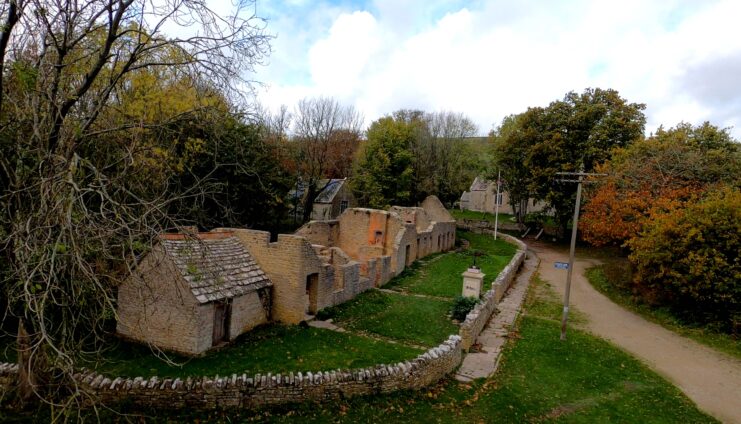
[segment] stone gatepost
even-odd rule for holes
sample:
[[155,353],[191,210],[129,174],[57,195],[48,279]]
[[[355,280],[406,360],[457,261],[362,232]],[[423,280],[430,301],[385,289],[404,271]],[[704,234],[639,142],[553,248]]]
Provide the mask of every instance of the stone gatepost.
[[474,266],[470,268],[462,274],[463,278],[463,287],[462,296],[480,298],[482,291],[485,274],[478,268]]

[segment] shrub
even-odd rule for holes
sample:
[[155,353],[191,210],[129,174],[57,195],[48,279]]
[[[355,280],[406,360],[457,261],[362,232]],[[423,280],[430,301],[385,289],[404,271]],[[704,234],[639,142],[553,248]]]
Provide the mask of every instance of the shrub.
[[475,297],[469,297],[457,296],[451,308],[451,312],[452,318],[460,322],[464,321],[469,312],[470,312],[479,301],[479,299]]
[[718,326],[721,331],[738,333],[741,328],[741,260],[738,255],[741,250],[741,191],[727,187],[708,194],[703,200],[683,208],[678,208],[652,217],[646,224],[642,232],[627,243],[631,250],[630,259],[635,268],[634,278],[636,286],[654,303],[667,305],[687,321]]

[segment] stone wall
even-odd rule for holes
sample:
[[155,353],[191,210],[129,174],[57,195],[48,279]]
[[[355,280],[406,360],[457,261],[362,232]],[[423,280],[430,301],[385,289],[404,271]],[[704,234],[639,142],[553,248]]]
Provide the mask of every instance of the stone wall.
[[334,275],[329,265],[325,266],[320,260],[312,246],[304,237],[280,234],[277,242],[270,242],[270,236],[269,232],[241,229],[229,229],[244,245],[273,283],[273,288],[271,318],[276,321],[292,324],[296,324],[304,320],[309,299],[306,294],[307,284],[307,277],[316,274],[316,289],[313,308],[319,309],[323,307],[320,298],[330,296],[334,289]]
[[[469,231],[484,230],[494,230],[494,223],[486,220],[464,219],[457,220],[457,228],[464,229]],[[513,222],[505,222],[499,221],[497,226],[499,230],[514,231],[522,231],[523,229],[520,224]]]
[[[269,322],[269,312],[270,304],[264,305],[261,295],[257,290],[238,297],[233,298],[231,308],[231,313],[229,327],[229,339],[233,340],[245,332],[259,325]],[[270,287],[261,289],[263,298],[269,295]]]
[[[525,259],[527,247],[522,241],[506,234],[498,233],[498,238],[502,239],[517,246],[518,250],[510,261],[491,284],[491,289],[484,293],[481,300],[466,317],[464,321],[461,325],[459,333],[462,339],[462,349],[466,351],[473,345],[476,339],[486,325],[492,315],[496,311],[496,307],[510,286],[517,272]],[[483,230],[482,232],[493,236],[495,232],[488,230]]]
[[[447,341],[412,360],[390,365],[381,364],[367,368],[304,373],[240,375],[188,378],[111,378],[89,371],[80,372],[73,377],[81,386],[96,396],[98,401],[109,405],[124,402],[142,407],[169,409],[191,408],[204,410],[219,408],[251,408],[260,406],[311,401],[322,401],[360,395],[382,394],[407,389],[417,389],[436,382],[456,369],[462,360],[461,338],[453,334]],[[17,367],[13,364],[0,364],[0,390],[5,391],[9,390],[17,375]]]
[[211,327],[213,323],[213,312],[203,311],[204,304],[200,306],[170,259],[158,248],[144,258],[138,268],[139,272],[125,280],[118,288],[118,308],[117,333],[126,338],[144,342],[151,341],[161,348],[189,355],[199,354],[210,348],[212,343]]

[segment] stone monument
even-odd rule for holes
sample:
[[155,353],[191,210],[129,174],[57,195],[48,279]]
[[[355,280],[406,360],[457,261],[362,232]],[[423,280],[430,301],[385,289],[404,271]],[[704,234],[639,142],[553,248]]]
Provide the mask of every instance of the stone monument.
[[482,291],[485,274],[481,272],[479,268],[474,265],[462,274],[463,278],[463,287],[462,296],[480,298]]

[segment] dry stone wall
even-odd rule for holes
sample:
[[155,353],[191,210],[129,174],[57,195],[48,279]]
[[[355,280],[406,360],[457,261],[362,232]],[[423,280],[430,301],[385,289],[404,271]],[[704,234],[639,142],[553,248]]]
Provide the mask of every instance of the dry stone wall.
[[[390,365],[382,364],[366,368],[303,373],[239,375],[191,378],[112,378],[90,371],[84,371],[72,376],[84,388],[97,397],[97,401],[110,405],[122,402],[130,403],[143,407],[170,409],[190,408],[201,409],[230,408],[249,408],[266,405],[337,399],[351,396],[387,393],[407,389],[417,389],[436,382],[456,369],[462,360],[461,338],[453,334],[442,344],[429,350],[412,360]],[[17,366],[13,364],[0,364],[0,390],[8,391],[17,377]]]
[[[519,248],[516,253],[504,269],[499,274],[492,283],[491,289],[484,293],[481,301],[469,313],[464,321],[461,325],[459,333],[462,339],[462,349],[466,351],[473,345],[476,339],[481,332],[492,315],[496,310],[497,305],[510,286],[517,272],[525,259],[527,247],[523,242],[516,238],[502,233],[497,233],[498,237],[515,245]],[[490,230],[481,230],[484,234],[494,235],[494,232]]]

